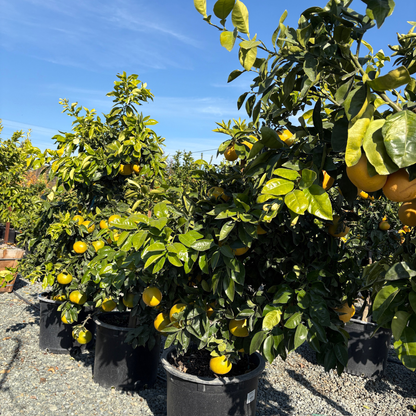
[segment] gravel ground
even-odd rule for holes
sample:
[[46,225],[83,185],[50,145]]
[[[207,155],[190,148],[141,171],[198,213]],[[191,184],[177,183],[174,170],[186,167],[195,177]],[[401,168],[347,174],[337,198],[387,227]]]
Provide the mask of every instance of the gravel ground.
[[[43,352],[38,348],[39,326],[39,311],[18,298],[14,293],[1,293],[0,300],[0,416],[34,415],[166,415],[166,383],[163,371],[159,368],[159,376],[155,388],[131,393],[101,387],[94,383],[92,376],[94,351],[86,351],[75,356],[54,354]],[[284,362],[278,358],[272,365],[267,364],[259,385],[257,415],[305,415],[313,416],[358,415],[416,415],[412,408],[416,401],[416,375],[400,364],[389,362],[385,378],[373,380],[347,374],[338,377],[335,372],[325,373],[321,367],[315,364],[314,355],[306,346],[302,346]],[[42,291],[39,284],[31,285],[19,278],[15,285],[15,292],[37,305],[37,295]]]

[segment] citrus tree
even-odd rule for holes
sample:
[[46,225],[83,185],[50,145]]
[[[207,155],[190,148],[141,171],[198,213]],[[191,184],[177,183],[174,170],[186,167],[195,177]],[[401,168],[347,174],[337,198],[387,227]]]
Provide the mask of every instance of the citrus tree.
[[[244,70],[234,70],[229,77],[230,82],[248,70],[256,74],[250,89],[237,100],[239,108],[245,103],[246,110],[259,134],[259,139],[248,155],[257,171],[268,173],[265,177],[262,193],[281,196],[278,208],[283,212],[288,209],[293,221],[301,222],[310,207],[326,206],[309,213],[327,220],[334,211],[335,235],[342,236],[343,219],[347,220],[357,193],[364,192],[378,198],[381,189],[388,200],[406,204],[402,210],[402,218],[411,216],[415,179],[413,143],[415,139],[415,80],[412,76],[416,70],[414,24],[407,34],[398,34],[398,45],[391,47],[397,68],[383,74],[384,63],[391,60],[383,51],[374,52],[372,48],[364,39],[366,32],[376,26],[380,27],[394,9],[394,2],[364,1],[367,6],[366,15],[361,15],[350,8],[352,1],[331,1],[324,7],[310,7],[301,14],[297,30],[284,25],[287,12],[282,15],[272,36],[270,46],[250,34],[247,7],[240,1],[217,1],[214,6],[214,15],[221,21],[215,25],[206,10],[206,1],[193,2],[207,22],[220,30],[221,45],[230,50],[239,42],[239,58]],[[377,276],[376,296],[372,317],[382,326],[392,327],[395,310],[400,316],[400,330],[393,330],[401,356],[409,357],[414,335],[409,277],[391,273]],[[322,190],[317,198],[316,186],[320,183],[325,187],[325,175],[330,175],[338,184],[339,195],[331,199],[331,204],[322,204]],[[345,350],[340,348],[325,351],[326,367],[345,364]],[[296,137],[288,152],[279,139],[283,129],[287,129]],[[292,179],[280,174],[281,166],[303,172],[298,176],[300,190],[296,190],[296,174]],[[302,302],[297,302],[298,311],[302,314],[296,325],[296,332],[306,324],[304,320],[310,314],[302,308]],[[305,189],[306,172],[311,172],[309,179],[313,185]],[[303,330],[305,340],[312,336],[311,326],[308,330]],[[334,300],[329,292],[322,297],[327,301]],[[276,170],[267,170],[265,164],[269,161]],[[230,15],[232,28],[227,30],[226,23]],[[296,113],[301,115],[295,124],[292,118]],[[387,262],[398,258],[387,254]],[[392,285],[390,279],[406,289]],[[292,238],[302,233],[297,233],[292,228]],[[285,319],[277,324],[286,326]],[[376,284],[373,277],[367,283]],[[271,173],[279,177],[270,179]],[[259,335],[264,347],[263,335]],[[286,182],[291,179],[295,186]]]
[[[15,229],[23,230],[29,227],[34,215],[36,215],[38,204],[38,198],[40,189],[34,184],[27,183],[25,176],[31,167],[31,159],[40,155],[40,150],[32,145],[29,138],[29,133],[26,137],[22,131],[18,131],[13,134],[11,138],[4,140],[0,139],[0,221],[5,222],[10,222]],[[0,133],[3,127],[0,124]]]
[[[40,165],[49,165],[50,177],[55,183],[43,204],[43,209],[31,235],[25,236],[31,253],[22,263],[20,267],[33,280],[42,280],[44,288],[51,287],[52,296],[62,301],[62,318],[65,323],[75,323],[82,306],[90,306],[107,311],[118,306],[119,310],[130,308],[135,316],[137,301],[131,298],[131,289],[138,281],[134,262],[129,262],[115,277],[111,272],[111,264],[119,262],[119,252],[129,251],[132,241],[126,241],[126,233],[118,233],[111,228],[112,222],[124,214],[129,214],[149,209],[161,192],[154,186],[160,182],[162,189],[165,164],[162,148],[163,140],[150,128],[158,122],[149,117],[145,117],[135,108],[153,97],[149,89],[133,75],[128,76],[124,73],[119,75],[114,90],[107,95],[114,98],[114,104],[110,112],[102,117],[96,116],[95,111],[83,108],[76,103],[70,105],[66,99],[61,101],[65,112],[74,119],[72,131],[54,136],[58,146],[58,151],[47,150],[36,162]],[[109,267],[102,267],[94,276],[90,271],[90,262],[102,254]],[[83,328],[76,329],[76,335]]]

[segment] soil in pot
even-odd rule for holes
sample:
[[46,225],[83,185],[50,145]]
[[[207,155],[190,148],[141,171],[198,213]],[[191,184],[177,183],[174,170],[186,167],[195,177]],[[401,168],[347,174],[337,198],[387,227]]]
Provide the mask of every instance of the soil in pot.
[[[202,416],[226,416],[230,415],[239,416],[254,416],[256,412],[258,380],[265,367],[264,359],[257,352],[249,357],[250,365],[255,368],[247,372],[247,361],[243,359],[242,375],[228,377],[231,372],[225,376],[214,378],[212,371],[209,378],[201,375],[193,375],[188,373],[191,361],[198,358],[198,353],[193,357],[181,357],[173,358],[176,356],[174,346],[164,351],[161,361],[167,376],[167,416],[197,415]],[[187,371],[186,374],[170,363],[175,361]],[[204,366],[195,365],[195,371],[203,371]],[[205,358],[209,364],[210,357],[209,352]]]
[[126,336],[130,329],[128,327],[129,313],[113,312],[99,314],[94,317],[97,327],[94,368],[94,381],[104,387],[128,390],[139,390],[145,387],[149,388],[153,387],[157,377],[157,371],[160,354],[160,336],[157,337],[156,344],[151,350],[146,346],[141,346],[134,348],[125,342]]

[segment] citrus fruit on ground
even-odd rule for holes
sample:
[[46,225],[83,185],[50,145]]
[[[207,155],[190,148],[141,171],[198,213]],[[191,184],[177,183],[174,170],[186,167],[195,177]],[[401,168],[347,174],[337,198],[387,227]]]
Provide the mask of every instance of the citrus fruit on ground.
[[175,327],[179,327],[178,323],[176,323],[177,319],[173,316],[175,313],[179,313],[186,309],[186,304],[180,303],[177,304],[173,305],[169,313],[170,320],[173,324]]
[[79,222],[77,223],[80,225],[84,222],[84,218],[80,215],[76,215],[73,217],[73,221]]
[[236,256],[240,256],[245,254],[249,249],[248,247],[240,247],[242,248],[232,249],[232,250],[235,255]]
[[162,294],[160,290],[158,288],[154,287],[148,287],[143,291],[142,298],[143,302],[148,306],[152,307],[157,306],[160,302],[162,298]]
[[109,298],[105,298],[101,305],[102,310],[106,312],[109,312],[115,309],[117,305],[115,301],[113,299]]
[[386,183],[388,175],[381,175],[377,174],[370,177],[367,167],[367,158],[363,152],[361,157],[357,163],[353,166],[346,168],[346,172],[348,177],[353,184],[358,188],[366,192],[374,192],[382,188]]
[[259,223],[257,226],[257,233],[258,235],[262,235],[267,233],[267,231],[263,229],[260,225]]
[[159,313],[156,317],[154,321],[154,326],[156,330],[160,332],[161,331],[167,326],[170,324],[170,320],[169,315],[168,313]]
[[403,225],[412,227],[416,225],[416,199],[411,201],[405,202],[401,205],[398,211],[398,214],[399,218]]
[[85,294],[82,292],[78,290],[71,292],[69,296],[69,300],[73,303],[80,305],[82,305],[86,302],[87,298]]
[[69,321],[68,321],[65,314],[64,313],[61,317],[61,321],[65,324],[72,324],[75,322],[70,319]]
[[355,308],[353,304],[351,307],[350,307],[346,301],[340,308],[335,308],[334,310],[339,313],[339,319],[345,323],[349,322],[355,313]]
[[210,368],[214,373],[222,375],[226,374],[230,371],[232,367],[232,363],[230,362],[226,356],[221,356],[217,357],[214,357],[210,359]]
[[234,336],[239,337],[246,337],[250,334],[249,333],[247,325],[247,320],[245,319],[231,319],[229,323],[229,330]]
[[[92,335],[91,331],[87,330],[83,331],[80,331],[77,338],[76,339],[80,344],[85,344],[89,343],[92,339]],[[75,335],[73,331],[73,337],[75,338]]]
[[337,233],[338,224],[340,220],[340,216],[336,214],[333,218],[333,222],[330,226],[329,224],[328,230],[329,234],[333,236],[334,237],[343,237],[349,233],[350,229],[350,228],[343,223],[340,231]]
[[208,191],[208,195],[210,199],[215,199],[213,200],[218,201],[220,199],[226,202],[230,199],[229,196],[225,195],[224,191],[225,190],[221,187],[216,186],[211,188]]
[[99,224],[100,228],[102,229],[106,229],[108,228],[108,224],[105,220],[101,220]]
[[383,187],[383,192],[386,197],[390,200],[396,202],[405,202],[410,201],[416,198],[416,179],[409,181],[409,175],[405,169],[400,169],[392,174],[388,176],[387,181]]
[[121,216],[116,214],[111,216],[110,216],[108,220],[108,222],[110,225],[112,221],[113,222],[116,219],[120,219],[121,217]]
[[79,254],[85,253],[87,251],[88,247],[86,243],[81,241],[78,241],[74,243],[73,248],[74,251]]
[[96,252],[103,247],[105,246],[104,241],[100,240],[98,241],[96,241],[92,242],[92,244]]
[[328,174],[324,169],[323,172],[323,179],[322,186],[324,190],[328,190],[329,189],[333,186],[335,179]]
[[63,284],[68,284],[72,281],[73,277],[71,274],[67,274],[62,273],[58,274],[57,279],[58,283]]
[[125,306],[130,309],[134,307],[134,298],[135,294],[130,292],[130,293],[126,294],[128,295],[123,296],[122,301]]
[[295,141],[295,137],[289,130],[285,129],[283,131],[277,132],[277,133],[279,137],[286,145],[291,146]]
[[132,174],[133,170],[133,166],[130,164],[125,164],[127,165],[120,164],[119,171],[120,174],[124,176],[128,176]]
[[84,225],[87,229],[88,233],[90,233],[94,231],[95,227],[95,225],[94,224],[90,225],[91,223],[91,221],[85,221],[81,224]]
[[136,164],[134,164],[132,168],[135,173],[139,174],[141,170],[141,166],[140,166]]
[[224,156],[226,160],[231,161],[235,161],[238,157],[234,147],[234,145],[229,145],[231,146],[228,146],[224,153]]
[[390,224],[388,222],[384,220],[379,223],[379,229],[383,231],[386,231],[390,229]]

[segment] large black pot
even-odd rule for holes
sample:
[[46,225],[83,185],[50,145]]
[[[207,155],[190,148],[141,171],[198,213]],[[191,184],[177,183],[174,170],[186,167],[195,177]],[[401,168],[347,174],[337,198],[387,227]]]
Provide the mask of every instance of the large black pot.
[[346,372],[351,374],[373,378],[382,376],[385,372],[392,333],[389,329],[380,328],[373,336],[371,336],[377,327],[375,323],[366,322],[356,319],[352,319],[344,326],[350,337],[348,344],[348,355],[349,357]]
[[[61,311],[58,311],[58,307],[63,302],[50,299],[47,297],[47,293],[41,293],[39,296],[40,312],[40,327],[39,346],[41,350],[47,350],[50,352],[57,354],[69,354],[76,351],[76,350],[85,349],[88,344],[79,344],[72,336],[72,325],[68,324],[64,324],[61,320]],[[81,322],[88,317],[88,312],[83,309],[78,316],[78,322]],[[93,320],[89,319],[86,325],[87,330],[88,329],[94,334],[95,328]]]
[[164,351],[161,362],[166,372],[167,380],[167,416],[180,416],[187,415],[210,416],[226,416],[230,415],[237,416],[254,416],[256,413],[258,380],[265,367],[265,362],[261,355],[256,353],[249,358],[258,366],[249,373],[235,377],[223,377],[214,379],[186,374],[178,370],[167,361],[169,356],[174,350],[174,346]]
[[96,339],[94,369],[94,381],[100,385],[106,387],[114,387],[118,389],[129,390],[139,390],[145,387],[151,388],[156,381],[158,364],[160,355],[160,337],[158,337],[155,346],[150,350],[146,347],[141,346],[134,348],[125,342],[126,336],[130,328],[108,324],[106,321],[115,315],[128,315],[128,313],[114,312],[98,314],[94,319],[97,330]]

